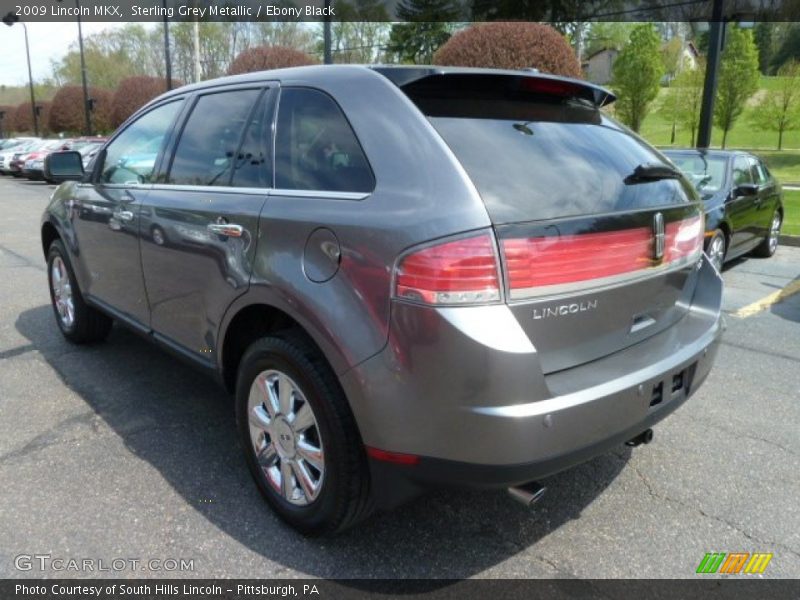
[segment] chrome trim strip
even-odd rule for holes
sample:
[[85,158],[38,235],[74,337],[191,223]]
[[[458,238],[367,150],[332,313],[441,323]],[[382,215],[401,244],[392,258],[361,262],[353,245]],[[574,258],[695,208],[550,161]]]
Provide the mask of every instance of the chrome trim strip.
[[182,185],[158,183],[151,186],[151,189],[163,191],[175,191],[198,192],[230,194],[234,193],[257,194],[268,195],[270,191],[269,188],[221,186]]
[[697,261],[702,255],[702,250],[692,255],[676,260],[671,263],[627,273],[571,283],[535,287],[508,291],[508,297],[511,302],[533,299],[540,299],[565,295],[573,295],[577,292],[583,293],[600,291],[624,283],[631,283],[644,280],[679,270]]
[[373,192],[345,192],[339,191],[307,190],[284,189],[273,189],[269,191],[270,195],[304,198],[322,198],[348,200],[362,200],[368,197]]

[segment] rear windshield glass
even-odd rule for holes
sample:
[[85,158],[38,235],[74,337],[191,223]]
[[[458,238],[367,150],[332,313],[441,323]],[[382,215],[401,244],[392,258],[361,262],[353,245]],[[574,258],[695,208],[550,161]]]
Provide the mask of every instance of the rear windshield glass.
[[687,177],[694,186],[703,194],[712,194],[720,190],[724,183],[727,158],[719,157],[711,157],[700,154],[688,154],[666,153],[673,162]]
[[533,101],[506,97],[444,98],[424,94],[413,99],[456,155],[478,189],[493,222],[497,224],[629,211],[685,203],[693,200],[687,181],[668,179],[632,182],[629,177],[637,166],[644,164],[666,164],[660,154],[595,108],[573,100],[558,99]]

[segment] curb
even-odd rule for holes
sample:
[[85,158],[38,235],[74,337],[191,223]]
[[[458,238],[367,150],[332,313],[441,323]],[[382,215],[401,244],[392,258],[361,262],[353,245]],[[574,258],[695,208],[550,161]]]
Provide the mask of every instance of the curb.
[[800,247],[800,236],[792,235],[779,235],[779,244],[783,245],[796,247]]

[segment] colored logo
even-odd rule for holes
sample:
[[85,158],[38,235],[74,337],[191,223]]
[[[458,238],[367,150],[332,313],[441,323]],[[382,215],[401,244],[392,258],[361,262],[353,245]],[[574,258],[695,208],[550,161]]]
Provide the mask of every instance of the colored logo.
[[696,573],[701,574],[737,574],[741,573],[750,574],[762,574],[766,569],[773,556],[773,553],[745,553],[706,553],[697,568]]

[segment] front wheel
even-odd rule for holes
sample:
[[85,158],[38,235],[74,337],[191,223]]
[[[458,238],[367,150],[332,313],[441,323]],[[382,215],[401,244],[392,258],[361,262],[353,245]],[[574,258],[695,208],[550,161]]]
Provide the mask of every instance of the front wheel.
[[113,324],[112,319],[86,304],[82,296],[67,256],[67,252],[60,240],[55,240],[50,246],[48,253],[48,278],[51,301],[57,323],[64,337],[75,343],[88,343],[101,341],[107,337]]
[[711,264],[716,268],[718,272],[721,272],[724,263],[727,247],[725,234],[717,228],[713,233],[707,247],[706,253]]
[[340,531],[366,517],[370,511],[368,470],[361,440],[345,397],[334,374],[320,353],[300,332],[290,331],[260,339],[249,347],[240,363],[236,392],[237,423],[248,466],[263,496],[279,516],[302,533],[316,535]]
[[760,245],[753,252],[755,256],[766,258],[773,256],[777,250],[782,222],[782,218],[780,212],[776,210],[773,215],[771,222],[769,231],[767,235]]

